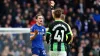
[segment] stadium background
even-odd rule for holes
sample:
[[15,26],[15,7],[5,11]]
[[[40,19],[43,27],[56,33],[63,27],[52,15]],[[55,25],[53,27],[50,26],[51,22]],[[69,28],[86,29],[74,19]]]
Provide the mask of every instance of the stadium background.
[[[71,26],[74,36],[74,40],[72,44],[71,43],[70,56],[100,56],[100,0],[54,0],[56,3],[55,8],[57,7],[61,7],[63,10],[63,14],[67,15],[65,21]],[[10,28],[8,27],[17,28],[30,28],[35,22],[35,15],[38,13],[42,13],[44,15],[45,19],[44,27],[48,27],[48,24],[53,21],[53,19],[51,13],[49,4],[49,0],[0,0],[0,27]],[[20,56],[18,55],[27,56],[31,56],[31,44],[29,40],[29,34],[25,33],[27,34],[4,34],[0,33],[0,55],[4,56],[5,54],[9,56]],[[48,46],[45,47],[48,48]]]

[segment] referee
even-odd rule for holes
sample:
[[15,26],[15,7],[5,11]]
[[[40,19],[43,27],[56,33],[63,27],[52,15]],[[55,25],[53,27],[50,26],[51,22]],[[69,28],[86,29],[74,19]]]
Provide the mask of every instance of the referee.
[[[56,8],[58,9],[55,9],[52,13],[55,20],[55,21],[50,24],[47,32],[47,42],[50,43],[50,54],[49,52],[50,56],[67,56],[66,51],[66,46],[65,48],[66,44],[70,44],[71,43],[73,39],[72,34],[73,36],[70,26],[61,19],[62,11],[60,8]],[[54,1],[51,1],[51,5],[54,4]],[[53,6],[52,7],[53,9]]]

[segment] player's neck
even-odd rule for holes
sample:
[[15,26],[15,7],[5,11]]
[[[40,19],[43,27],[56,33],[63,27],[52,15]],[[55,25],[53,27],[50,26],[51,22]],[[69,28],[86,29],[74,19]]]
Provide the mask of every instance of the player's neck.
[[56,18],[55,21],[61,21],[61,18]]
[[37,23],[35,23],[39,26],[41,26],[41,24]]

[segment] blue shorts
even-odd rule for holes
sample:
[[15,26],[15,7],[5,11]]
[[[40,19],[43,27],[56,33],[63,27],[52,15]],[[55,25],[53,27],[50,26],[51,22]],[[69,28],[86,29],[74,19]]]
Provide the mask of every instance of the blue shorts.
[[44,49],[40,48],[33,48],[31,49],[32,51],[32,55],[35,54],[39,56],[46,56],[46,53]]

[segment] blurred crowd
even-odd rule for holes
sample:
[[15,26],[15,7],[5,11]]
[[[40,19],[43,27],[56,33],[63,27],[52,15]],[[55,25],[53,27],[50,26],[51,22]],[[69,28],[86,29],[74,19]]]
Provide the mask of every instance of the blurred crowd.
[[[74,40],[72,44],[71,43],[70,56],[100,56],[100,0],[54,0],[56,4],[55,7],[55,8],[59,7],[62,8],[63,12],[66,16],[65,21],[66,22],[71,26],[74,36]],[[34,23],[35,25],[35,17],[37,13],[41,13],[43,14],[45,19],[44,24],[45,27],[48,27],[48,24],[54,20],[52,17],[51,12],[51,10],[49,4],[50,4],[49,0],[0,0],[0,27],[31,27]],[[16,48],[20,49],[20,44],[18,45],[14,45],[14,43],[18,42],[15,40],[17,39],[13,40],[9,40],[10,37],[6,37],[2,39],[0,35],[0,37],[0,53],[5,52],[6,49],[10,51],[10,53],[14,52],[16,49]],[[30,53],[30,50],[27,45],[24,45],[27,43],[25,43],[27,39],[24,39],[21,44],[23,44],[22,47],[23,45],[22,51],[23,51],[22,53],[26,54],[26,52]],[[6,42],[7,44],[7,41],[11,41],[8,44],[10,45],[5,44],[4,46],[3,42]],[[12,47],[13,49],[14,50],[9,50],[9,47]],[[1,48],[2,44],[3,46],[3,48]],[[29,49],[27,50],[25,52],[25,49]],[[18,37],[19,39],[21,38],[19,37]],[[6,36],[5,34],[4,36]],[[13,44],[11,44],[12,42]],[[18,41],[19,43],[19,40]],[[21,53],[21,50],[20,51]]]
[[4,34],[0,33],[0,56],[31,56],[32,55],[31,52],[31,42],[29,38],[27,38],[31,35],[29,33],[25,33],[21,34],[23,33],[17,34],[11,34],[7,33],[9,34]]

